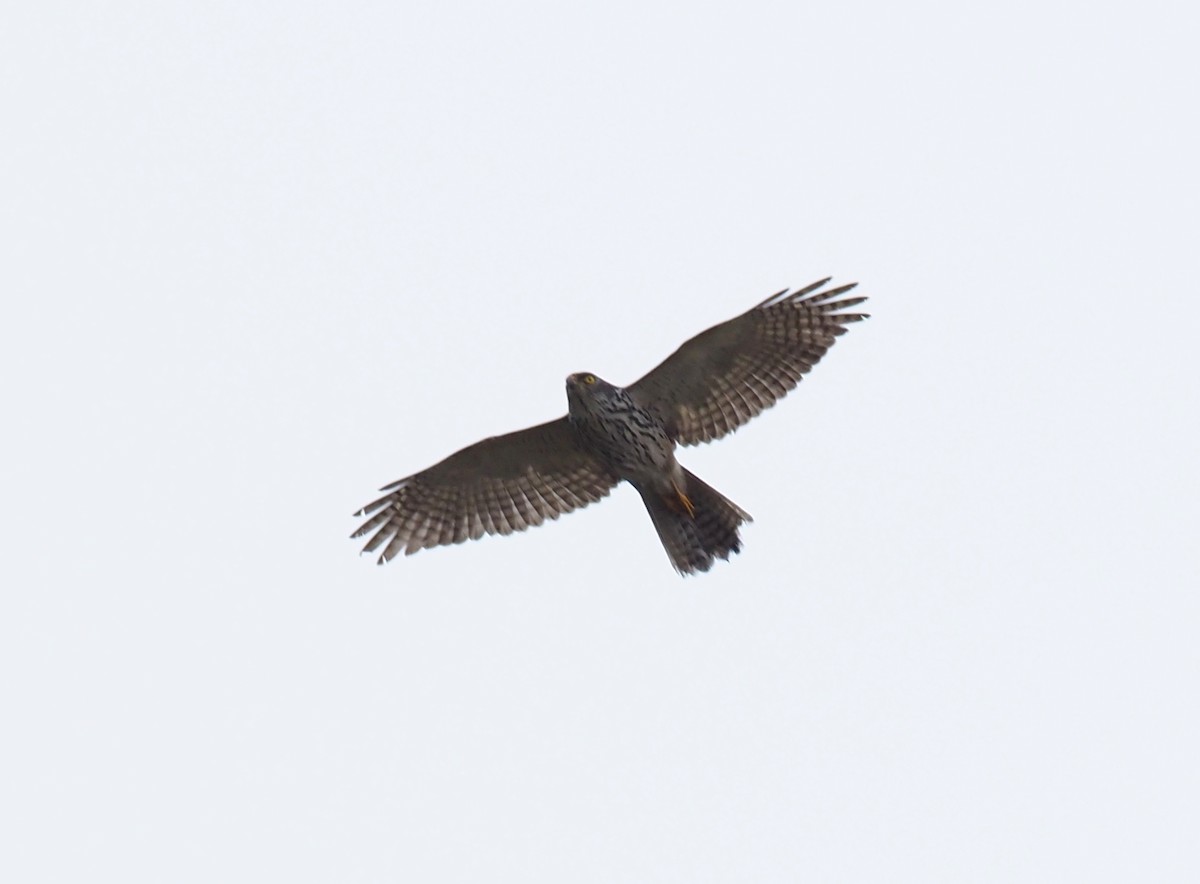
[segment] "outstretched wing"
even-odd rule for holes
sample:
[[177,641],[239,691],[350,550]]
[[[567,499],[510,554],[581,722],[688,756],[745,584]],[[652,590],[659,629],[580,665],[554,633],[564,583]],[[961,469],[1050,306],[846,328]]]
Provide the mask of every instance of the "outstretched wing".
[[408,556],[424,548],[461,542],[488,534],[511,534],[604,498],[618,481],[601,462],[581,447],[566,417],[530,428],[485,440],[461,450],[428,469],[382,488],[388,494],[364,507],[356,515],[370,517],[351,537],[371,536],[362,552],[372,552],[382,547],[379,565],[391,559],[403,549]]
[[658,411],[673,438],[684,446],[710,441],[729,433],[775,403],[793,389],[851,323],[866,319],[866,314],[838,312],[866,302],[866,297],[836,299],[855,287],[856,283],[819,292],[830,279],[825,279],[797,291],[781,291],[745,313],[696,335],[628,389],[640,404]]

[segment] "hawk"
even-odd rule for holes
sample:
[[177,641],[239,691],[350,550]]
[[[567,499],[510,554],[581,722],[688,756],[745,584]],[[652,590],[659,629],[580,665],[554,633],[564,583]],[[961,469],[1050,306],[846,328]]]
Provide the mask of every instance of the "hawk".
[[866,301],[864,297],[842,298],[856,283],[825,290],[828,278],[796,291],[781,290],[746,312],[692,337],[649,373],[628,387],[618,387],[589,372],[572,374],[565,380],[569,414],[549,422],[478,442],[417,473],[382,488],[385,494],[354,515],[367,518],[352,537],[369,537],[362,552],[379,552],[379,565],[399,554],[476,539],[486,534],[508,535],[600,500],[622,481],[628,481],[640,494],[673,567],[682,575],[709,570],[716,559],[741,551],[739,528],[751,515],[677,463],[674,448],[711,441],[728,434],[785,396],[853,323],[868,315],[846,311]]

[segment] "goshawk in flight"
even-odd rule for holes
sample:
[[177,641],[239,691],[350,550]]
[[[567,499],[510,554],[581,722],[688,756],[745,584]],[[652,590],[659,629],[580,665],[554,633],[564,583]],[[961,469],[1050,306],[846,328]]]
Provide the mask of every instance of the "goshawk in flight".
[[827,279],[793,292],[781,291],[739,316],[696,335],[630,387],[617,387],[590,373],[571,374],[566,380],[568,414],[555,420],[468,446],[427,469],[384,487],[385,495],[355,514],[368,518],[352,537],[370,536],[363,552],[380,551],[380,565],[399,553],[523,530],[603,498],[623,479],[639,491],[673,567],[682,574],[709,570],[715,560],[740,551],[739,526],[751,516],[680,465],[674,455],[675,446],[708,442],[731,432],[789,393],[852,323],[866,318],[866,314],[842,312],[865,302],[866,297],[842,298],[855,284],[822,291]]

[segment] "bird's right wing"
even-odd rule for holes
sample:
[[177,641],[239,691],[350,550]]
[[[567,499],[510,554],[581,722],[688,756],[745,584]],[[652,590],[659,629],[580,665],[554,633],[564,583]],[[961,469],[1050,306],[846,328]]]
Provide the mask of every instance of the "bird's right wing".
[[656,410],[674,440],[685,446],[710,441],[729,433],[786,395],[820,359],[846,329],[846,325],[866,318],[865,314],[840,312],[865,302],[866,297],[836,299],[854,288],[854,283],[821,292],[828,278],[794,292],[783,290],[743,314],[694,336],[654,369],[628,388],[642,406]]
[[484,534],[511,534],[604,498],[619,481],[598,459],[582,448],[565,416],[556,420],[502,436],[491,437],[459,451],[427,469],[380,489],[388,493],[355,514],[370,517],[351,537],[371,536],[362,552],[373,552],[382,547],[378,563],[383,564],[402,551],[410,555],[425,548],[477,539]]

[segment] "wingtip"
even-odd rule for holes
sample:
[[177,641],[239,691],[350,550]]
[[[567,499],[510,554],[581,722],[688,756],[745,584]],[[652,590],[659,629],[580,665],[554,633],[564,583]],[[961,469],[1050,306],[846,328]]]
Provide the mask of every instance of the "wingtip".
[[822,288],[833,280],[833,276],[828,276],[795,290],[786,288],[773,294],[751,309],[760,309],[772,306],[778,303],[798,301],[816,293],[815,299],[819,300],[824,299],[838,292],[846,291],[856,286],[856,282],[829,292],[818,292]]
[[828,302],[825,306],[831,309],[847,309],[855,307],[868,301],[867,296],[861,296]]
[[813,292],[821,288],[833,280],[833,276],[828,276],[793,292],[793,296],[803,296]]

